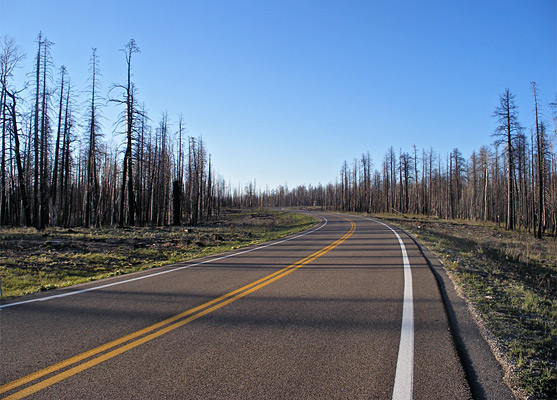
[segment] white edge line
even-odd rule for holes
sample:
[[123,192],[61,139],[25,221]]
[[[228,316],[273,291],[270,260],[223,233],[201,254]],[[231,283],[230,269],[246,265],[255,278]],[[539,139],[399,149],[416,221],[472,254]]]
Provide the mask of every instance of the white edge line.
[[360,217],[368,220],[376,222],[388,228],[394,233],[398,240],[401,250],[404,267],[404,287],[403,308],[401,329],[401,333],[392,400],[411,400],[413,396],[414,336],[413,290],[412,285],[412,276],[411,267],[405,246],[399,234],[393,228],[382,222],[370,218]]
[[149,278],[180,270],[214,262],[244,254],[259,250],[286,242],[308,235],[317,231],[327,225],[328,220],[322,216],[317,216],[322,219],[323,224],[315,228],[304,233],[264,245],[234,253],[191,264],[181,266],[150,274],[134,278],[94,287],[60,294],[22,301],[0,305],[0,310],[9,307],[36,302],[40,302],[79,294],[92,291],[106,288],[122,284]]

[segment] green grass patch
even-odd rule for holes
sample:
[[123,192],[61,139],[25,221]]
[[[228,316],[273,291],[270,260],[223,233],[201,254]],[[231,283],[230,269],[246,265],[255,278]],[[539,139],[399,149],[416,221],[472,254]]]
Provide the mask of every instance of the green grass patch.
[[32,228],[0,228],[0,280],[3,299],[71,285],[170,264],[219,253],[287,236],[309,228],[317,222],[315,218],[302,214],[265,210],[227,210],[217,221],[199,226],[108,228],[73,228],[69,229],[49,228],[41,233]]

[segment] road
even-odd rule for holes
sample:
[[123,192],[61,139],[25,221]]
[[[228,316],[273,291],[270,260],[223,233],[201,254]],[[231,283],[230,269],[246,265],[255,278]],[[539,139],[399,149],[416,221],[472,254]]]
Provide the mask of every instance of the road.
[[23,298],[0,304],[0,398],[67,399],[172,399],[472,399],[468,382],[454,345],[445,310],[436,280],[425,259],[410,238],[378,222],[354,216],[322,214],[320,224],[308,232],[268,244],[179,265],[165,267]]

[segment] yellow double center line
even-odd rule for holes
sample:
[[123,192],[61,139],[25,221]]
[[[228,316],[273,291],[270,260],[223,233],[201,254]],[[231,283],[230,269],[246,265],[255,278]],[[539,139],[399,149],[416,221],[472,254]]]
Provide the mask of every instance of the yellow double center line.
[[[339,239],[320,250],[301,260],[289,266],[245,286],[165,320],[65,360],[21,378],[0,386],[0,394],[11,391],[49,375],[53,375],[6,397],[3,399],[21,399],[88,369],[94,366],[161,336],[246,296],[276,281],[319,258],[345,241],[354,233],[356,226],[353,222],[349,221],[351,225],[350,230]],[[78,363],[80,364],[58,373],[57,372]]]

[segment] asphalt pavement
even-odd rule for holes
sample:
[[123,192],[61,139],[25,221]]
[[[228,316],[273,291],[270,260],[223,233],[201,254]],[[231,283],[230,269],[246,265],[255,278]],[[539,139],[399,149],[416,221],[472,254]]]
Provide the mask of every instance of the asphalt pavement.
[[[312,230],[281,240],[208,258],[25,297],[0,304],[0,398],[70,399],[469,399],[491,393],[477,384],[477,375],[463,359],[462,344],[455,341],[454,321],[450,325],[445,303],[449,301],[427,259],[413,240],[402,232],[375,221],[348,215],[320,214],[321,222]],[[510,392],[501,391],[496,395],[505,398]]]

